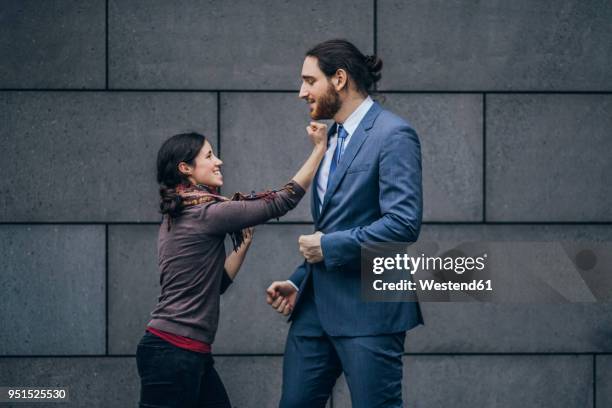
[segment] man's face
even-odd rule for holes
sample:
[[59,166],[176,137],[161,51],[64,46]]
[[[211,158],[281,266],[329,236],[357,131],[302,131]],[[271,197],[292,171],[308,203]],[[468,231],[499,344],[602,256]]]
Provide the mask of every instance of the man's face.
[[302,70],[302,84],[300,90],[299,97],[305,100],[309,105],[310,111],[310,115],[313,120],[319,120],[332,119],[339,110],[341,106],[340,98],[338,93],[334,88],[331,82],[319,68],[317,58],[308,55],[305,59]]

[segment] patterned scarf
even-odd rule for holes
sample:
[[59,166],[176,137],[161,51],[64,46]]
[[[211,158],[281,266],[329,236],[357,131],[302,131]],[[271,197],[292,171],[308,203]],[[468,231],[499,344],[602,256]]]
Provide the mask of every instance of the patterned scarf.
[[[238,192],[234,193],[231,199],[218,194],[216,188],[211,188],[201,184],[196,185],[180,185],[176,187],[176,191],[179,196],[181,201],[180,206],[187,207],[209,202],[238,201],[245,201],[262,199],[269,201],[276,197],[277,190],[270,190],[260,193],[253,191],[248,195]],[[229,232],[232,242],[234,251],[237,251],[244,241],[242,230]]]

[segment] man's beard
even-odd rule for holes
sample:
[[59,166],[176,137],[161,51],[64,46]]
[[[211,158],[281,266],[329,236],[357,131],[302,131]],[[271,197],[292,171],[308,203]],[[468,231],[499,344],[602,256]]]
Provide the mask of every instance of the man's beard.
[[341,108],[341,103],[338,92],[336,91],[330,83],[328,87],[327,91],[316,103],[316,109],[309,114],[313,120],[323,120],[332,119],[335,115]]

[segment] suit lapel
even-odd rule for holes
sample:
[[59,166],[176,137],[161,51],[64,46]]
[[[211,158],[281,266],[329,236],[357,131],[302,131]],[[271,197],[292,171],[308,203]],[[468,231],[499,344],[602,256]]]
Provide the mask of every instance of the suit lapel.
[[[325,194],[323,203],[319,211],[317,219],[321,217],[327,207],[331,197],[336,191],[348,168],[354,159],[367,137],[367,133],[372,126],[376,118],[382,109],[379,104],[375,102],[366,114],[351,137],[349,143],[340,159],[340,161],[333,175],[328,188]],[[335,130],[335,126],[332,128]]]

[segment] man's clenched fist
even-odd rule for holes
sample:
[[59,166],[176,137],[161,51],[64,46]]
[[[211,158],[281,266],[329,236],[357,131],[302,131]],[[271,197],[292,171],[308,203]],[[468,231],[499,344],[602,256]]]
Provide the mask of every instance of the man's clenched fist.
[[313,234],[307,235],[301,235],[298,240],[299,246],[299,250],[309,263],[315,263],[319,262],[323,260],[323,255],[321,245],[321,238],[323,234],[319,230]]
[[288,281],[275,281],[270,285],[266,291],[267,296],[266,297],[267,303],[271,305],[276,311],[286,316],[292,312],[294,308],[298,290]]

